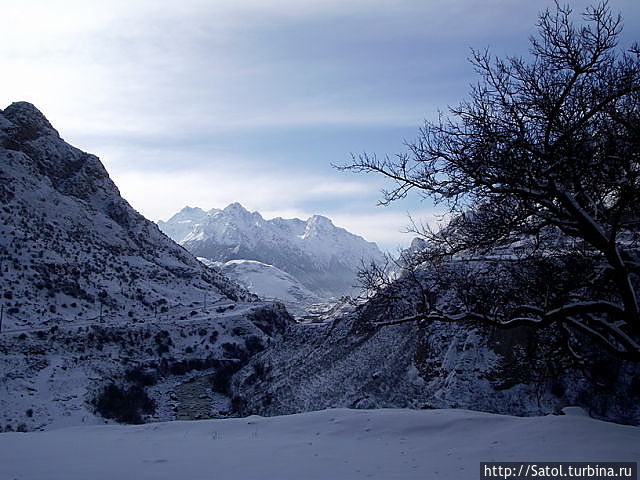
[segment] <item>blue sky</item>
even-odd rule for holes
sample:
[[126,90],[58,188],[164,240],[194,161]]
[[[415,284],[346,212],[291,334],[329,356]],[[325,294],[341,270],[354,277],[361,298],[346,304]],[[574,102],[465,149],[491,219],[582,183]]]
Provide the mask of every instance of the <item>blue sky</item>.
[[[425,119],[463,99],[475,77],[467,59],[470,47],[491,49],[496,55],[526,54],[539,10],[553,5],[552,1],[524,2],[513,0],[386,1],[286,0],[173,1],[141,0],[79,1],[71,0],[0,0],[3,27],[0,33],[0,108],[16,100],[28,100],[40,108],[68,142],[99,156],[131,205],[152,220],[166,219],[185,205],[219,208],[236,201],[266,216],[305,217],[318,213],[392,251],[410,241],[412,235],[403,233],[408,223],[407,214],[431,222],[435,211],[430,201],[414,196],[389,207],[376,207],[384,179],[338,172],[329,164],[348,162],[351,153],[393,154],[403,150],[403,141],[412,139]],[[611,0],[611,8],[622,13],[626,24],[623,46],[640,39],[640,3],[636,0]],[[575,11],[580,13],[589,2],[570,1]]]

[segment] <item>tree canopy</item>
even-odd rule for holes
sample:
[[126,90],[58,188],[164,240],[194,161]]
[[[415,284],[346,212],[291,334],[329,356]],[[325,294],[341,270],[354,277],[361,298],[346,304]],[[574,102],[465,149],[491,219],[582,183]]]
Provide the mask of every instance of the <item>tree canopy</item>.
[[[435,121],[427,122],[405,152],[393,157],[379,158],[368,153],[356,156],[341,169],[382,174],[393,181],[393,187],[383,192],[383,205],[416,191],[447,207],[450,220],[441,230],[422,229],[428,247],[413,257],[424,265],[479,257],[502,264],[491,271],[509,277],[510,286],[532,289],[531,284],[543,283],[538,291],[506,299],[498,306],[474,299],[453,306],[431,305],[405,320],[421,318],[457,319],[474,318],[506,326],[558,324],[562,329],[590,337],[621,357],[640,360],[640,309],[638,305],[640,216],[640,46],[636,44],[625,50],[618,47],[623,22],[605,2],[587,9],[580,23],[574,23],[571,8],[560,6],[540,13],[537,35],[530,39],[530,55],[495,59],[488,51],[473,51],[471,60],[479,77],[465,100]],[[514,284],[514,271],[525,265],[528,277]],[[476,282],[487,282],[487,274]]]

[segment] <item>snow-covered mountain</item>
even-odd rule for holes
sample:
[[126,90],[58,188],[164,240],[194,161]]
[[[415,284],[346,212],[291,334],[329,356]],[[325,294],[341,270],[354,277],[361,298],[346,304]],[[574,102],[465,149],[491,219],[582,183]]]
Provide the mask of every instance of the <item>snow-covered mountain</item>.
[[321,296],[337,296],[352,293],[356,275],[362,260],[383,262],[383,255],[375,244],[336,226],[326,217],[315,215],[306,220],[275,218],[267,221],[257,212],[249,212],[237,202],[224,208],[205,211],[199,208],[186,207],[165,222],[158,222],[160,229],[196,256],[220,262],[227,262],[231,260],[253,260],[274,266],[298,279],[306,288]]
[[0,424],[4,430],[33,430],[50,426],[104,422],[96,413],[121,421],[142,421],[142,414],[157,419],[175,419],[182,408],[173,400],[192,372],[216,376],[218,410],[191,405],[186,409],[208,417],[229,409],[223,380],[284,329],[291,318],[281,306],[260,301],[216,270],[206,266],[162,233],[154,223],[141,216],[123,199],[98,158],[68,145],[36,107],[20,101],[0,112],[0,319]]
[[139,214],[123,199],[98,158],[68,145],[42,114],[31,103],[17,102],[0,112],[0,253],[2,260],[0,283],[4,300],[4,329],[64,320],[81,321],[93,317],[139,318],[159,315],[208,295],[210,302],[248,297],[247,293],[217,272],[203,265],[159,231],[156,225]]
[[[398,277],[386,290],[358,307],[338,305],[322,317],[327,322],[295,324],[281,304],[260,301],[217,270],[202,263],[132,209],[118,191],[98,159],[65,143],[43,115],[31,104],[17,103],[0,112],[0,287],[3,323],[0,338],[0,429],[22,431],[109,421],[132,422],[224,417],[254,413],[271,415],[334,407],[467,408],[522,415],[551,413],[573,403],[586,407],[592,415],[630,423],[640,422],[637,364],[605,358],[587,369],[565,351],[556,348],[561,337],[551,328],[540,330],[520,327],[505,331],[477,323],[423,322],[384,326],[377,325],[420,311],[433,271]],[[312,279],[339,282],[331,268],[352,272],[360,257],[379,253],[374,245],[333,226],[328,219],[316,216],[307,221],[276,219],[267,221],[235,204],[219,211],[184,210],[163,226],[186,245],[216,248],[209,257],[226,262],[220,267],[266,297],[313,296],[290,273],[273,262],[246,261],[249,252],[268,254]],[[452,300],[450,292],[438,291],[436,307]]]
[[[541,352],[549,341],[548,333],[525,327],[511,330],[496,329],[480,324],[439,322],[409,323],[383,327],[368,327],[360,323],[364,315],[370,315],[373,308],[365,304],[362,310],[335,317],[332,321],[309,325],[293,325],[279,341],[251,359],[248,365],[232,378],[232,392],[240,415],[274,416],[339,407],[362,409],[396,408],[431,409],[460,408],[520,416],[556,414],[569,405],[580,405],[592,416],[630,424],[640,424],[637,383],[638,365],[613,360],[590,370],[574,365],[568,356],[555,353],[553,359]],[[398,318],[391,314],[386,319]]]

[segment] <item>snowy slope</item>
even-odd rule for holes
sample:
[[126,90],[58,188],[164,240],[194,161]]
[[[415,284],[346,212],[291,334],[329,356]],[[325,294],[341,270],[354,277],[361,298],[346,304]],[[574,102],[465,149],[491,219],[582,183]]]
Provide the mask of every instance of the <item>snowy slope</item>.
[[209,296],[210,300],[239,300],[251,296],[218,272],[203,265],[159,231],[156,225],[140,215],[123,199],[98,158],[75,148],[65,142],[40,111],[30,104],[19,101],[0,112],[0,257],[0,290],[4,303],[3,329],[55,324],[66,321],[83,322],[92,318],[129,319],[149,317]]
[[267,221],[257,212],[249,212],[236,202],[221,210],[213,209],[207,211],[197,208],[186,207],[166,222],[158,222],[159,227],[168,235],[195,255],[221,262],[232,260],[255,260],[278,268],[291,275],[304,284],[306,288],[322,296],[338,296],[352,292],[356,273],[363,259],[368,262],[372,260],[382,261],[382,254],[375,244],[336,226],[326,217],[315,215],[306,220],[277,218]]
[[[635,424],[640,423],[640,406],[637,387],[638,365],[608,359],[606,366],[601,362],[590,370],[577,365],[566,355],[545,347],[553,345],[552,332],[522,327],[504,330],[472,322],[413,322],[377,328],[362,322],[370,315],[378,314],[374,301],[352,311],[334,317],[332,321],[317,325],[294,325],[268,349],[254,357],[246,367],[234,376],[231,389],[241,414],[280,415],[337,407],[360,408],[463,408],[512,415],[539,415],[556,412],[568,405],[581,405],[594,417]],[[419,294],[409,289],[403,292],[409,302],[419,300]],[[394,312],[383,310],[384,318],[394,319]]]
[[[227,301],[223,304],[211,304],[204,312],[201,305],[194,305],[172,315],[133,324],[118,322],[80,326],[72,324],[48,329],[36,329],[5,333],[0,338],[0,431],[32,430],[100,423],[106,421],[95,413],[92,403],[107,385],[143,386],[156,403],[157,411],[146,416],[146,420],[172,420],[180,417],[179,401],[172,398],[183,383],[194,377],[205,378],[232,364],[240,366],[254,353],[262,349],[285,328],[287,316],[282,307],[257,302],[241,305]],[[229,398],[216,393],[208,380],[207,400],[201,399],[200,415],[204,418],[217,417],[220,410],[229,411]]]
[[215,269],[207,267],[161,232],[156,225],[140,215],[123,199],[98,158],[67,145],[41,112],[29,103],[18,102],[0,112],[0,299],[3,319],[0,335],[0,430],[33,430],[54,426],[101,422],[93,407],[108,387],[141,389],[157,403],[157,409],[133,420],[168,419],[193,416],[210,417],[230,409],[222,386],[217,385],[218,393],[209,385],[207,401],[196,405],[187,393],[173,412],[170,391],[179,398],[182,386],[192,375],[209,376],[238,368],[284,330],[291,318],[281,306],[260,301]]
[[142,426],[114,426],[86,427],[22,434],[0,434],[0,478],[68,480],[134,478],[138,480],[189,479],[284,480],[295,479],[316,480],[401,479],[478,480],[481,462],[494,461],[567,462],[640,461],[640,428],[607,423],[588,418],[575,409],[567,409],[567,415],[527,418],[512,417],[458,410],[357,410],[335,409],[283,417],[234,419],[150,424]]
[[306,305],[320,302],[321,298],[309,290],[299,281],[287,273],[271,265],[252,260],[232,260],[224,263],[220,262],[212,262],[206,258],[197,258],[204,263],[215,267],[225,275],[249,291],[264,299],[280,300],[286,304],[299,305]]

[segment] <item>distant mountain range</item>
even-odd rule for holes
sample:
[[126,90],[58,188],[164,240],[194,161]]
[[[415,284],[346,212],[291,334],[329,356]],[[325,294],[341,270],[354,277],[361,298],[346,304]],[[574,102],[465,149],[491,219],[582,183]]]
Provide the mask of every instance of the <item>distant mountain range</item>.
[[[222,263],[239,260],[250,260],[264,264],[274,272],[273,266],[291,276],[315,295],[322,297],[338,296],[354,293],[356,273],[362,262],[383,261],[383,254],[375,244],[334,225],[331,220],[323,216],[315,215],[306,220],[275,218],[267,221],[257,212],[250,212],[238,203],[233,203],[223,209],[212,209],[208,211],[198,208],[186,207],[165,222],[158,222],[159,228],[174,240],[196,256]],[[234,268],[225,270],[233,277]],[[260,267],[255,263],[251,265],[254,271]]]

